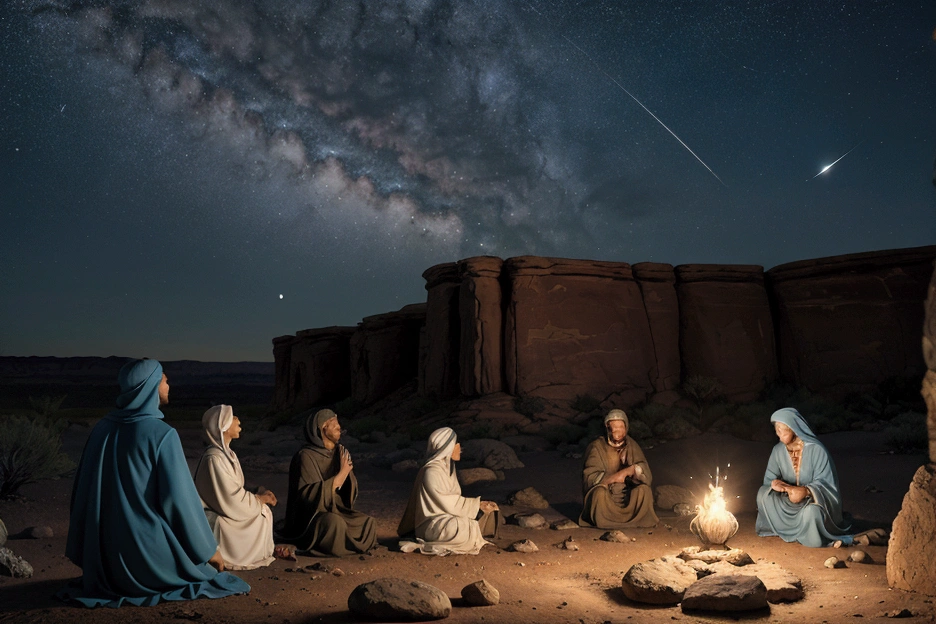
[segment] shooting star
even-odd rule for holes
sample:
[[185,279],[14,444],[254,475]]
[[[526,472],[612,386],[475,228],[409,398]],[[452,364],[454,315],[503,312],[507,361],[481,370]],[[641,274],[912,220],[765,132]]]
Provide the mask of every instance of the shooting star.
[[864,142],[865,141],[861,141],[848,151],[830,164],[824,167],[813,177],[806,180],[807,182],[812,180],[826,172],[831,169],[831,168]]
[[641,102],[613,77],[609,74],[586,52],[565,35],[561,35],[566,41],[591,61],[594,66],[625,93],[630,97],[650,115],[663,127],[719,181],[724,187],[729,188],[712,169],[681,139],[663,122]]
[[60,113],[64,112],[64,110],[66,106],[67,105],[63,105],[61,108]]

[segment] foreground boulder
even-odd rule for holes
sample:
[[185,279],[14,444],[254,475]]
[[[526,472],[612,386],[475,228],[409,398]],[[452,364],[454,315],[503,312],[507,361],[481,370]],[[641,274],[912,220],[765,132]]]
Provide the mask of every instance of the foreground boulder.
[[622,578],[622,590],[629,599],[638,602],[651,604],[674,605],[680,602],[688,587],[697,581],[697,572],[682,559],[671,557],[660,558],[634,564]]
[[440,619],[450,616],[451,611],[451,602],[447,595],[438,588],[419,581],[410,581],[399,578],[386,577],[357,586],[348,597],[348,607],[352,613],[366,618],[387,621],[424,621]]
[[763,582],[757,577],[744,574],[728,575],[716,574],[700,579],[686,589],[681,604],[682,611],[748,611],[767,608],[767,591]]
[[14,554],[13,551],[5,547],[0,547],[0,574],[21,578],[30,578],[33,574],[33,567],[21,557]]
[[770,562],[758,562],[740,566],[723,561],[708,565],[707,574],[729,576],[739,574],[755,576],[762,581],[766,588],[768,602],[773,603],[795,602],[804,599],[804,592],[802,580],[782,567]]
[[936,594],[936,503],[936,463],[919,467],[904,498],[901,509],[893,523],[886,559],[886,572],[888,584],[891,588],[918,592],[932,596]]

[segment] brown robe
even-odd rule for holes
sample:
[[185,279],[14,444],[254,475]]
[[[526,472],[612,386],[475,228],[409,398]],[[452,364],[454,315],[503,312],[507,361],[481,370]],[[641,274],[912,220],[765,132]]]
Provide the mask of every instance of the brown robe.
[[340,489],[334,490],[333,482],[340,469],[340,445],[331,450],[308,445],[297,451],[290,464],[288,495],[285,522],[278,537],[280,541],[295,544],[299,553],[320,556],[342,556],[369,551],[376,543],[376,524],[374,518],[352,508],[358,494],[357,481],[352,471]]
[[[595,440],[586,448],[583,475],[584,506],[579,521],[579,525],[610,529],[637,527],[646,528],[655,526],[659,521],[653,509],[652,485],[652,475],[642,448],[628,435],[625,440],[627,450],[625,463],[622,464],[618,450],[607,443],[604,437]],[[624,482],[601,486],[600,482],[604,477],[630,465],[638,465],[643,470],[639,482],[629,478]]]

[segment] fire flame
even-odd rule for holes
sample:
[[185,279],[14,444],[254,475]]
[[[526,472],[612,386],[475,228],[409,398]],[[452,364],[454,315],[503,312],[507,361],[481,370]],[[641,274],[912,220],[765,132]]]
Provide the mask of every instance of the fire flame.
[[727,510],[722,486],[709,483],[709,491],[704,497],[703,504],[696,507],[697,514],[690,524],[690,529],[705,545],[717,545],[726,546],[726,542],[737,533],[739,526],[737,521],[733,514]]

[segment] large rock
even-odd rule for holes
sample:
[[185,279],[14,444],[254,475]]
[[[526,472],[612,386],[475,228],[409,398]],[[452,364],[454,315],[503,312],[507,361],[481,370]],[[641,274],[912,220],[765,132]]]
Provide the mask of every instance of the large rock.
[[467,604],[474,606],[489,606],[499,604],[499,591],[484,579],[482,579],[464,587],[461,591],[461,595]]
[[936,256],[936,246],[853,254],[788,263],[769,269],[767,275],[775,301],[780,373],[783,378],[814,391],[845,393],[873,390],[884,380],[893,377],[922,376],[925,369],[920,347],[920,328],[924,321],[924,311],[920,304],[926,295]]
[[925,311],[922,346],[924,360],[928,369],[923,381],[921,393],[927,406],[928,415],[927,420],[929,447],[929,459],[930,463],[936,463],[936,272],[934,272],[929,283],[925,305]]
[[741,566],[725,561],[719,561],[708,566],[708,571],[713,574],[730,575],[741,574],[755,576],[761,580],[766,588],[767,594],[767,601],[771,603],[796,602],[804,598],[803,580],[774,563],[762,561]]
[[307,409],[325,402],[344,398],[351,393],[350,360],[349,343],[355,327],[327,327],[300,331],[294,336],[283,336],[273,340],[274,349],[276,384],[274,396],[274,408],[278,410],[292,409],[297,410]]
[[686,590],[681,603],[682,611],[725,611],[732,612],[762,609],[767,607],[767,591],[763,582],[755,576],[748,576],[745,569],[745,574],[727,575],[711,575],[698,580]]
[[681,382],[681,364],[679,346],[679,306],[675,286],[676,279],[673,266],[669,264],[645,262],[632,265],[632,271],[641,292],[649,323],[653,343],[655,366],[651,370],[651,382],[655,391],[659,393],[675,391]]
[[684,378],[695,375],[713,378],[719,382],[725,396],[734,401],[754,400],[762,389],[777,378],[777,365],[773,322],[762,267],[751,265],[720,265],[692,264],[676,266],[675,270],[677,279],[676,290],[679,301],[681,359]]
[[606,396],[612,392],[619,392],[627,405],[639,402],[655,391],[651,379],[658,379],[658,367],[655,361],[653,338],[641,292],[627,263],[619,263],[525,256],[508,259],[503,265],[508,281],[509,301],[505,323],[505,368],[508,393],[521,396],[536,395],[555,400],[572,400],[578,395]]
[[496,473],[490,469],[482,467],[460,469],[457,471],[458,479],[462,486],[466,487],[481,482],[489,482],[498,480]]
[[469,464],[479,464],[494,471],[525,467],[523,463],[518,459],[516,454],[511,447],[498,440],[482,438],[461,442],[462,452],[462,460]]
[[33,568],[27,561],[13,553],[13,551],[5,547],[0,547],[0,574],[21,578],[30,578],[33,574]]
[[459,313],[461,321],[459,365],[460,371],[460,390],[463,395],[476,396],[504,390],[504,376],[502,356],[502,337],[503,333],[501,273],[503,262],[500,258],[483,256],[458,261],[458,273],[461,280],[459,291]]
[[398,578],[387,577],[359,585],[353,590],[348,599],[349,611],[365,618],[387,621],[424,621],[445,618],[451,614],[451,602],[447,595],[438,588],[419,581],[410,581]]
[[622,578],[622,590],[629,599],[642,603],[675,605],[681,601],[687,588],[698,580],[696,571],[683,560],[673,557],[663,557],[634,564]]
[[419,371],[419,391],[422,396],[432,396],[444,399],[459,395],[459,357],[461,329],[459,311],[459,301],[460,281],[457,264],[447,263],[434,266],[424,271],[423,277],[426,281],[427,298],[426,309],[425,339],[423,343],[425,354],[420,360]]
[[351,397],[361,405],[369,405],[386,396],[418,376],[420,334],[426,320],[426,304],[410,304],[395,312],[377,315],[364,318],[351,337],[349,346],[351,367]]
[[528,507],[535,509],[545,509],[549,508],[549,503],[536,489],[531,486],[518,491],[511,495],[508,500],[509,505]]
[[886,556],[886,573],[889,587],[931,595],[936,595],[936,464],[929,464],[919,468],[915,474],[903,502],[901,509],[893,523]]

